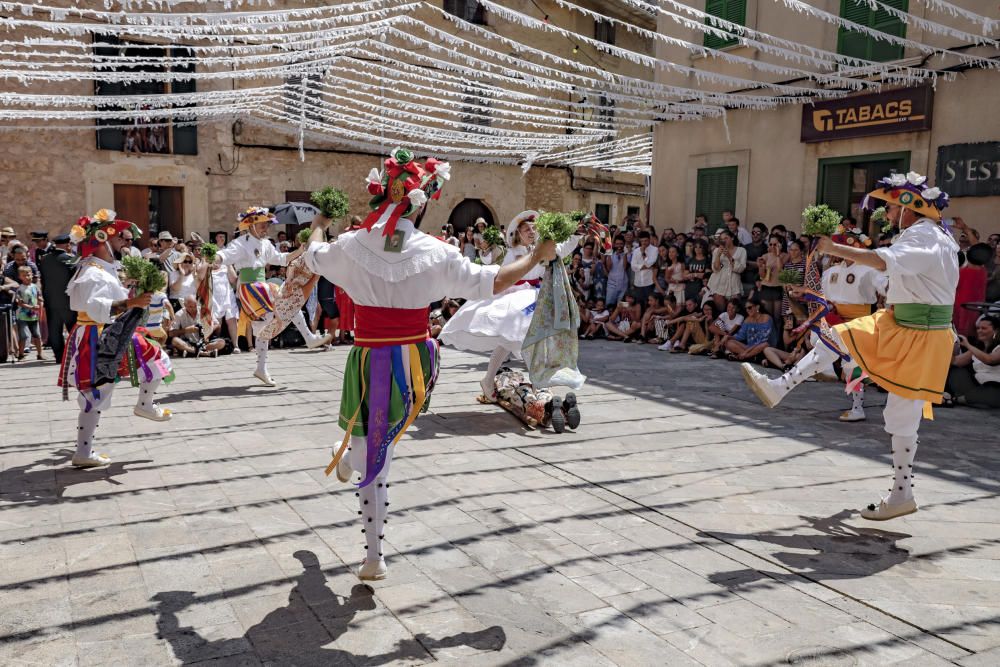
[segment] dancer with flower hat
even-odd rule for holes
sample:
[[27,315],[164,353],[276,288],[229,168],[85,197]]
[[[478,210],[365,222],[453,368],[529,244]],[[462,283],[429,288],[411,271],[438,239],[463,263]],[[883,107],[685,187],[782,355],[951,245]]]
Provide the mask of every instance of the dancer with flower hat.
[[[865,374],[889,393],[884,411],[885,429],[890,435],[894,482],[888,496],[864,508],[860,515],[869,520],[886,520],[918,511],[913,494],[913,465],[918,442],[917,435],[922,417],[931,417],[930,403],[941,403],[955,338],[950,324],[958,277],[958,244],[940,224],[941,212],[948,204],[948,196],[936,187],[925,187],[926,178],[912,171],[906,175],[894,174],[880,181],[878,188],[865,197],[866,208],[872,200],[885,201],[888,219],[902,231],[891,246],[874,250],[835,242],[826,236],[821,239],[816,250],[886,273],[888,280],[886,309],[836,325],[832,329],[837,344]],[[775,407],[793,388],[834,361],[839,354],[824,345],[817,345],[794,369],[776,379],[769,379],[745,363],[741,369],[749,386],[767,407]]]
[[326,471],[346,482],[359,473],[360,514],[366,539],[366,558],[357,574],[364,580],[384,579],[387,571],[381,542],[387,521],[389,468],[394,446],[427,403],[438,373],[440,354],[437,342],[428,335],[429,304],[447,297],[483,299],[511,287],[538,263],[555,258],[555,243],[545,241],[513,263],[500,267],[474,265],[456,248],[418,230],[428,199],[437,199],[450,176],[450,164],[431,158],[420,164],[409,150],[395,149],[381,173],[373,169],[368,181],[372,212],[357,231],[343,233],[331,244],[323,240],[330,219],[317,215],[304,261],[311,270],[344,289],[355,303],[355,341],[346,361],[339,424],[347,433]]
[[[270,339],[264,332],[274,318],[278,286],[266,282],[266,266],[271,265],[286,266],[302,254],[304,248],[291,253],[280,253],[267,236],[267,228],[276,221],[274,214],[264,207],[252,207],[238,215],[239,231],[247,233],[236,238],[218,252],[217,256],[223,265],[232,265],[238,273],[238,296],[240,311],[237,330],[239,335],[246,335],[252,328],[257,356],[257,366],[253,376],[267,386],[277,386],[267,368],[267,358]],[[300,310],[291,319],[310,349],[328,343],[331,337],[317,335],[310,331]]]
[[121,233],[127,229],[135,239],[141,236],[139,228],[131,222],[116,219],[116,212],[102,208],[92,217],[81,217],[73,227],[69,238],[78,245],[80,261],[67,289],[71,309],[77,312],[77,322],[69,337],[60,370],[58,384],[63,387],[64,400],[68,400],[68,388],[73,385],[78,391],[79,416],[76,450],[71,460],[73,466],[87,468],[109,465],[110,457],[93,450],[94,435],[103,412],[109,408],[116,383],[121,378],[129,378],[140,390],[133,414],[154,421],[168,421],[172,412],[155,404],[153,395],[161,382],[169,383],[174,377],[169,358],[157,344],[147,337],[138,325],[151,301],[152,291],[133,296],[119,279],[113,253],[120,251],[124,243]]

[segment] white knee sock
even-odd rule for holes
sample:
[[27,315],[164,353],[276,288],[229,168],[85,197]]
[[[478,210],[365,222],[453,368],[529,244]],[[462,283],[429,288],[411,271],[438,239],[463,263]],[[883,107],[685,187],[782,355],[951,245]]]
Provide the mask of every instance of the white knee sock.
[[490,358],[485,376],[481,379],[481,384],[484,394],[487,398],[492,397],[496,391],[494,381],[496,375],[504,362],[506,362],[510,355],[509,350],[502,346],[496,348]]
[[317,337],[317,335],[310,331],[308,327],[303,314],[300,309],[292,319],[292,322],[304,340],[308,341]]
[[782,395],[789,392],[807,379],[823,371],[837,358],[837,354],[824,345],[820,344],[816,346],[787,372],[778,378],[769,381]]
[[852,406],[852,411],[862,411],[864,407],[864,389],[863,385],[859,385],[851,394],[853,403]]
[[162,380],[157,378],[149,382],[140,382],[139,393],[136,405],[138,409],[150,412],[154,411],[154,403],[155,393]]
[[88,458],[92,455],[94,438],[103,410],[110,406],[110,401],[113,390],[113,385],[107,385],[98,390],[100,398],[95,398],[92,392],[80,392],[78,396],[78,404],[80,408],[78,419],[78,433],[76,447],[76,456],[82,458]]
[[918,444],[916,436],[903,436],[893,435],[891,441],[893,469],[894,476],[892,489],[886,502],[890,504],[897,504],[913,499],[913,464]]
[[267,356],[269,345],[269,341],[262,336],[258,335],[255,339],[255,349],[257,353],[257,372],[268,376],[267,361]]

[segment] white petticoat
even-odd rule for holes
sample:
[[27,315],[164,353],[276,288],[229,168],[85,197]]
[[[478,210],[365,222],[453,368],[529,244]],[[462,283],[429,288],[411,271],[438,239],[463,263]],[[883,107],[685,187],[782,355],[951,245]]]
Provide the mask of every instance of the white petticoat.
[[512,352],[517,358],[521,358],[521,348],[532,319],[531,308],[536,301],[538,290],[532,286],[516,287],[488,300],[468,301],[455,313],[442,330],[439,337],[444,344],[465,351],[491,353],[498,347],[503,346]]

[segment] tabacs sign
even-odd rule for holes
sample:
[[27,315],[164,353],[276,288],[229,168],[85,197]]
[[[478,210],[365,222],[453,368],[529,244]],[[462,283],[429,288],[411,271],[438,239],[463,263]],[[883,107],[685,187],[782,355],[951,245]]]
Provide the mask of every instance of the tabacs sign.
[[883,93],[855,96],[803,106],[802,111],[801,141],[806,143],[926,130],[931,128],[933,104],[933,90],[928,86],[887,91]]
[[946,145],[938,148],[936,175],[936,185],[953,197],[970,196],[1000,196],[1000,142],[983,142],[977,143]]

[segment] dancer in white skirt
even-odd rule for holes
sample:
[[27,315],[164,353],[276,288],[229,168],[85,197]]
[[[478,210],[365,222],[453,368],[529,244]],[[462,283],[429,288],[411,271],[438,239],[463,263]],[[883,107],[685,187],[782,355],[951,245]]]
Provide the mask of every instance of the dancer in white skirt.
[[[511,357],[520,358],[522,345],[530,325],[538,288],[545,271],[543,265],[537,265],[512,287],[491,299],[466,302],[445,325],[439,337],[442,342],[458,349],[475,352],[492,352],[487,371],[481,382],[483,393],[478,399],[482,402],[495,403],[496,391],[494,379],[504,362]],[[506,231],[507,251],[502,264],[507,265],[531,253],[536,239],[534,222],[540,214],[536,211],[528,210],[517,215],[509,224]],[[556,248],[559,258],[567,256],[579,245],[582,235],[574,235]]]

